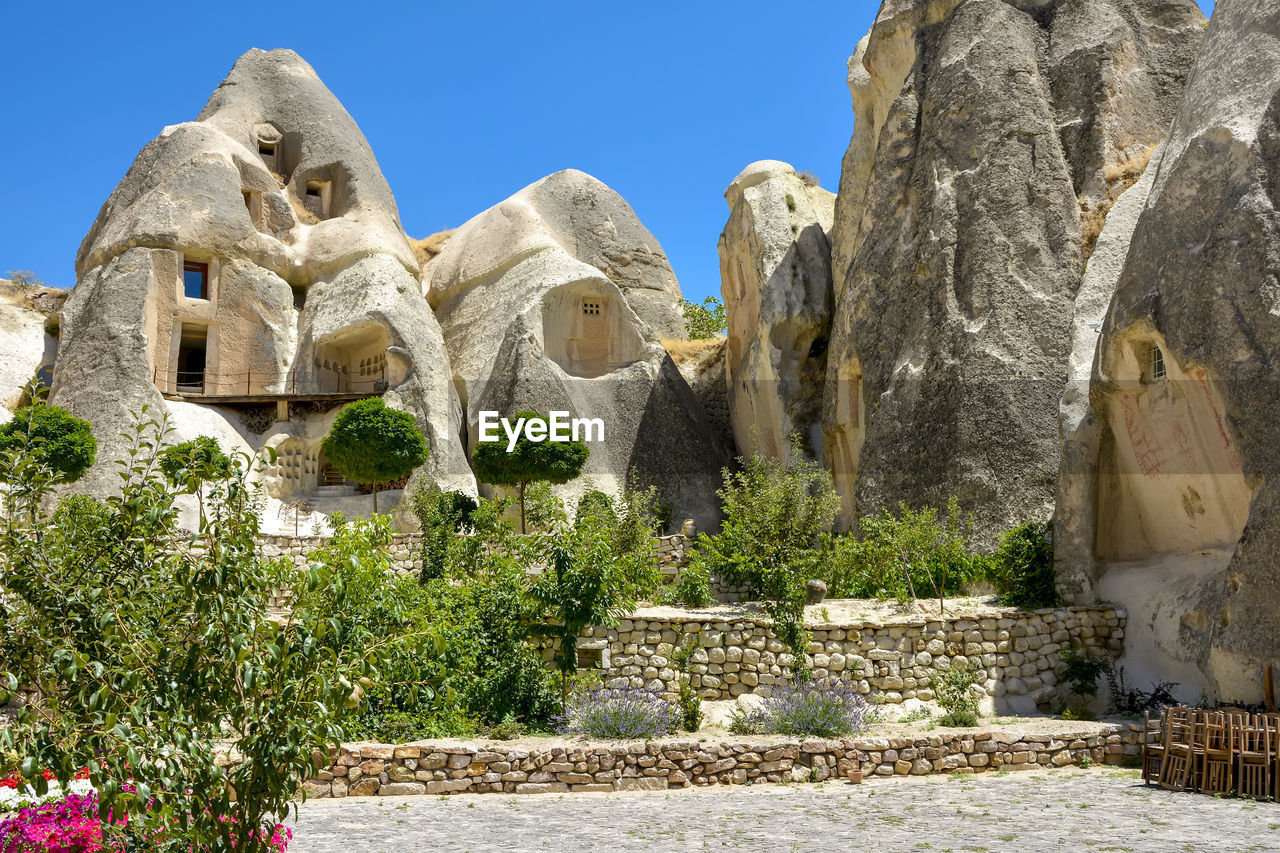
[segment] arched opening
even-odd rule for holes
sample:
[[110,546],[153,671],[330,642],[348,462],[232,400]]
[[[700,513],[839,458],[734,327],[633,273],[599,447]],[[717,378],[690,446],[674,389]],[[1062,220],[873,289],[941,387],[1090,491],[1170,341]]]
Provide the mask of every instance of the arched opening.
[[315,351],[315,371],[318,393],[360,393],[379,394],[404,380],[405,370],[400,360],[387,358],[389,342],[386,328],[375,322],[364,322],[341,330],[317,343]]
[[599,377],[637,361],[641,356],[642,342],[625,307],[616,295],[593,283],[588,282],[555,288],[544,297],[542,314],[544,347],[549,357],[570,375],[587,378]]

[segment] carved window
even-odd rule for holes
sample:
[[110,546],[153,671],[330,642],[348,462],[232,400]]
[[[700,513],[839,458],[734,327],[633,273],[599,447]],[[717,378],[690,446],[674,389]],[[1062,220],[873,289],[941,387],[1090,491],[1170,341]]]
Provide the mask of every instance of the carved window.
[[599,316],[602,311],[602,305],[600,301],[596,300],[584,300],[582,302],[582,310],[584,315],[589,316]]
[[1150,372],[1151,382],[1160,381],[1165,379],[1167,375],[1167,370],[1163,354],[1161,348],[1157,345],[1153,344],[1151,348],[1150,361]]
[[184,261],[183,274],[184,293],[187,298],[207,300],[209,296],[208,280],[209,276],[209,265],[206,263],[190,261]]

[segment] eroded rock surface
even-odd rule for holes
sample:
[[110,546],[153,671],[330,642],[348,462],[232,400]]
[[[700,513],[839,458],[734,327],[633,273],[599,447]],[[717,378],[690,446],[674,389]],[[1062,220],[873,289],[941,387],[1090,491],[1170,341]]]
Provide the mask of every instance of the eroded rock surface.
[[[165,399],[236,406],[330,394],[383,394],[388,404],[413,413],[432,447],[425,471],[448,487],[475,489],[459,440],[461,410],[452,389],[440,330],[420,291],[418,260],[403,232],[392,194],[360,129],[307,63],[290,50],[250,51],[241,57],[195,121],[167,127],[142,153],[104,205],[77,256],[78,283],[66,306],[54,401],[93,421],[100,446],[99,462],[84,484],[93,492],[113,487],[121,434],[143,404],[181,420],[182,407],[169,407]],[[259,446],[289,436],[306,445],[314,469],[320,470],[318,439],[304,420],[279,420],[258,435]],[[270,495],[277,500],[320,487],[316,473]]]
[[1001,0],[888,0],[850,62],[849,81],[858,122],[844,162],[832,238],[835,300],[823,419],[825,454],[845,502],[844,521],[898,503],[943,505],[953,494],[974,517],[981,541],[1016,523],[1050,516],[1058,468],[1058,403],[1067,375],[1080,273],[1103,212],[1139,175],[1174,111],[1204,18],[1192,0],[1008,3]]
[[65,292],[48,289],[41,291],[15,284],[6,279],[0,279],[0,422],[7,421],[15,408],[23,402],[23,387],[39,373],[42,379],[50,378],[56,354],[57,340],[49,332],[57,328],[56,309],[51,313],[41,309],[40,302],[52,298],[55,303],[60,304],[60,295]]
[[816,458],[822,458],[821,413],[832,302],[829,232],[834,215],[835,195],[798,177],[790,165],[777,161],[761,161],[749,166],[733,180],[725,195],[732,213],[719,240],[722,292],[727,311],[726,380],[734,437],[740,454],[757,450],[781,459],[792,434],[799,434],[807,451]]
[[1211,695],[1228,700],[1258,701],[1262,695],[1262,664],[1280,659],[1280,489],[1280,448],[1275,417],[1280,398],[1274,363],[1280,355],[1280,322],[1276,299],[1280,251],[1280,7],[1240,0],[1218,2],[1128,249],[1102,329],[1083,430],[1092,429],[1096,450],[1065,466],[1055,534],[1061,592],[1076,601],[1103,595],[1125,602],[1152,667],[1197,672]]
[[[460,226],[425,268],[424,286],[442,327],[455,380],[467,414],[469,444],[476,442],[479,412],[568,411],[575,417],[602,419],[606,441],[593,444],[584,475],[597,488],[619,491],[632,468],[672,503],[675,523],[692,516],[704,528],[717,518],[715,493],[724,456],[716,446],[704,412],[661,344],[661,337],[676,330],[680,290],[659,249],[641,239],[647,232],[617,195],[588,174],[568,170],[541,180]],[[571,498],[589,484],[579,479],[562,489]],[[618,266],[623,251],[632,259]]]

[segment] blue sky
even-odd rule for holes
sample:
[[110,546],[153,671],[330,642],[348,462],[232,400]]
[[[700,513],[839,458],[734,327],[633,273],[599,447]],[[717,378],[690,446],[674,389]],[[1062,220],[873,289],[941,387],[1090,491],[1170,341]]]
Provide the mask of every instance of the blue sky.
[[866,0],[782,4],[752,0],[621,4],[598,2],[366,3],[253,4],[107,3],[11,3],[0,14],[11,48],[0,68],[0,107],[6,120],[2,148],[8,168],[6,202],[0,206],[0,270],[29,269],[59,287],[74,284],[74,254],[102,204],[142,146],[168,124],[193,119],[238,56],[248,48],[293,48],[309,61],[363,129],[394,192],[405,228],[416,238],[454,226],[545,175],[570,166],[591,173],[622,194],[665,247],[688,299],[720,292],[716,241],[728,215],[723,190],[744,165],[759,159],[781,159],[815,173],[834,192],[853,124],[844,66],[880,4]]

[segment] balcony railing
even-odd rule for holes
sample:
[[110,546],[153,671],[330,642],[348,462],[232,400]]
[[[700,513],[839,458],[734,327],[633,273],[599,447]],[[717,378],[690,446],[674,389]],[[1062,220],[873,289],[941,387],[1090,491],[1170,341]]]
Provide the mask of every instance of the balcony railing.
[[315,374],[300,381],[295,372],[287,374],[253,370],[227,373],[212,373],[208,371],[163,371],[156,367],[153,371],[153,382],[162,392],[186,396],[278,398],[284,396],[345,395],[375,395],[383,393],[388,387],[384,368],[379,375],[352,376],[348,373],[332,369],[318,368]]

